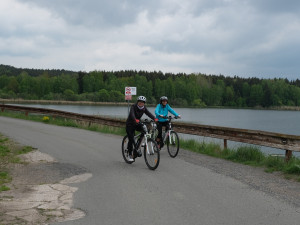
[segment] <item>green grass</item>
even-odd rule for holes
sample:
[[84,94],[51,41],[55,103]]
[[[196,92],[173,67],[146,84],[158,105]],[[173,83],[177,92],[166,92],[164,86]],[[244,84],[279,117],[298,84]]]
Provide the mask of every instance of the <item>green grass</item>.
[[18,151],[17,152],[18,155],[23,154],[29,153],[29,152],[33,151],[33,148],[30,146],[24,146],[23,148]]
[[45,116],[43,115],[29,114],[27,117],[24,113],[16,112],[6,112],[8,111],[2,112],[0,110],[0,116],[12,117],[13,118],[21,119],[39,122],[43,122],[49,124],[61,126],[71,127],[89,130],[98,132],[105,133],[120,135],[125,135],[126,133],[125,128],[114,127],[103,125],[92,123],[91,125],[87,122],[82,122],[64,118],[60,117],[56,117],[48,116],[49,120],[47,118],[47,122],[45,122]]
[[11,190],[10,189],[10,188],[4,185],[0,186],[0,192],[5,191]]
[[0,157],[3,157],[8,155],[10,151],[7,146],[4,146],[0,145]]
[[0,172],[0,185],[2,185],[3,184],[11,181],[11,177],[9,176],[8,172]]
[[215,143],[198,142],[194,140],[180,140],[181,148],[195,152],[215,157],[221,158],[235,162],[253,166],[258,167],[264,167],[266,172],[270,172],[279,171],[291,177],[300,182],[300,158],[292,157],[288,163],[285,162],[283,157],[267,155],[261,152],[260,148],[251,146],[242,146],[235,149],[222,149],[220,145]]
[[10,190],[11,189],[3,184],[7,183],[11,182],[12,179],[8,172],[0,172],[0,192],[5,191],[6,191]]
[[5,184],[9,183],[13,180],[9,173],[9,164],[14,163],[22,163],[21,159],[18,156],[18,155],[27,153],[31,151],[32,151],[32,147],[28,146],[21,146],[17,144],[5,137],[0,134],[0,192],[10,190],[10,188],[3,184]]

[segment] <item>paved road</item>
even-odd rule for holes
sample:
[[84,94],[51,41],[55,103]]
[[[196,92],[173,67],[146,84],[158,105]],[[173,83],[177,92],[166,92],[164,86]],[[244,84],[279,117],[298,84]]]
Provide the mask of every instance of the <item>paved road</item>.
[[0,133],[7,135],[24,145],[29,145],[37,148],[42,152],[48,153],[61,163],[84,169],[93,174],[92,178],[85,182],[74,185],[80,188],[75,194],[74,207],[79,208],[87,212],[87,216],[78,220],[58,224],[87,225],[146,224],[175,225],[189,224],[214,225],[223,224],[227,225],[240,224],[246,225],[261,224],[280,225],[299,224],[300,214],[300,208],[257,189],[252,186],[226,175],[217,173],[212,170],[195,163],[188,162],[182,155],[174,159],[168,157],[167,152],[162,151],[160,165],[156,171],[149,171],[142,159],[131,165],[125,164],[120,153],[121,137],[110,135],[106,135],[78,129],[54,126],[45,124],[0,117]]

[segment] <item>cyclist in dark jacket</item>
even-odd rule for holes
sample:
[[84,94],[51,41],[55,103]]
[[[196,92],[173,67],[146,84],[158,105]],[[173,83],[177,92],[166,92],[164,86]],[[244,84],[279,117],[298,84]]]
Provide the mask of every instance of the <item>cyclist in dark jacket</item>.
[[[141,124],[139,124],[140,120],[144,113],[149,117],[154,120],[157,121],[157,120],[153,114],[145,107],[146,99],[144,96],[139,96],[137,99],[137,103],[131,106],[129,114],[126,123],[126,132],[128,136],[129,141],[127,146],[129,154],[129,161],[133,161],[136,156],[136,155],[140,157],[141,156],[141,152],[135,152],[132,155],[133,145],[135,145],[134,139],[135,131],[141,131],[142,129]],[[133,149],[136,151],[136,148]]]

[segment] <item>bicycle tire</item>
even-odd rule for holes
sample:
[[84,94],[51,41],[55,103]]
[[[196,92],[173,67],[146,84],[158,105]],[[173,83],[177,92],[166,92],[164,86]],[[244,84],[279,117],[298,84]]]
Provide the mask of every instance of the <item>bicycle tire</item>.
[[129,139],[128,141],[128,137],[127,135],[125,136],[124,137],[122,141],[122,154],[123,158],[126,163],[131,164],[133,163],[133,161],[129,161],[128,159],[128,155],[129,155],[127,150],[127,146]]
[[[170,157],[174,158],[178,155],[179,149],[179,139],[178,135],[175,131],[171,131],[169,136],[166,141],[167,141],[167,146],[168,152],[170,156]],[[171,144],[170,141],[170,137],[171,139]]]
[[[147,143],[144,148],[144,156],[145,162],[148,167],[150,170],[154,170],[158,167],[160,160],[160,155],[158,147],[155,141],[151,138],[150,137],[147,141]],[[148,145],[148,150],[147,148]]]

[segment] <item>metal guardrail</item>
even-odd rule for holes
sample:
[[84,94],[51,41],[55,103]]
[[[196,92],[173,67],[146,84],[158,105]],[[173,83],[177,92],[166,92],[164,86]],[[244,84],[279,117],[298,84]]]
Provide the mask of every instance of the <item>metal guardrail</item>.
[[[292,151],[300,152],[300,136],[255,130],[242,129],[225,127],[213,126],[196,124],[176,123],[175,124],[173,129],[180,133],[196,135],[215,138],[222,139],[224,140],[224,148],[227,148],[227,140],[258,145],[276,148],[285,150],[286,160],[288,161],[292,155]],[[67,118],[105,125],[119,127],[125,127],[125,120],[119,119],[115,119],[106,117],[98,116],[87,115],[51,109],[38,108],[32,107],[18,106],[12,105],[0,104],[1,111],[8,110],[25,112],[25,114],[32,113],[42,114],[60,117]]]

